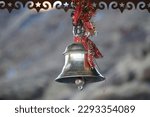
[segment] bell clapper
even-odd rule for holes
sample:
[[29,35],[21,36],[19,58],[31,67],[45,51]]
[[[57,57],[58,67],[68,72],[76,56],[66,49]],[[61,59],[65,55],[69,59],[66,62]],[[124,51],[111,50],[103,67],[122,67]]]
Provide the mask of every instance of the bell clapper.
[[75,83],[79,90],[83,90],[83,87],[85,83],[84,79],[77,79],[76,78]]

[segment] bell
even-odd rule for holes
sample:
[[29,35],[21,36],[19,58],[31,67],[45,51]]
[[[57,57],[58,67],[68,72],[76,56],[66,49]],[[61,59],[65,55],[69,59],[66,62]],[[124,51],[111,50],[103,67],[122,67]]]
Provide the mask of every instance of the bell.
[[98,82],[101,81],[105,80],[104,76],[101,75],[96,68],[91,68],[90,66],[86,65],[85,56],[86,52],[82,44],[78,43],[72,43],[74,44],[69,45],[66,49],[64,53],[65,57],[65,63],[61,73],[60,74],[55,80],[55,81],[63,83],[75,83],[78,87],[79,89],[83,89],[83,85],[86,83]]

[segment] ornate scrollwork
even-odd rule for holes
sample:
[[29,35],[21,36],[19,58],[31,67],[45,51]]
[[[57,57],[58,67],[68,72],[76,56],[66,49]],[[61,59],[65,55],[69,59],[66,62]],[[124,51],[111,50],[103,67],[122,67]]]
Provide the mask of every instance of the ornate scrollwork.
[[60,1],[56,1],[55,3],[54,1],[53,8],[55,8],[60,9],[62,6],[62,2]]
[[0,1],[0,8],[4,8],[6,4],[4,1]]
[[70,4],[70,6],[72,9],[76,7],[74,5],[72,1]]
[[126,9],[130,10],[135,9],[135,6],[133,2],[128,2],[126,5]]
[[23,8],[23,4],[19,1],[16,1],[15,4],[15,9],[18,9]]
[[99,5],[98,8],[102,10],[107,8],[107,6],[106,2],[102,1],[100,3],[99,1]]
[[115,1],[112,1],[109,5],[109,9],[117,9],[119,4]]
[[46,9],[51,9],[52,8],[52,4],[48,1],[44,1],[46,2],[43,2],[43,9],[48,10]]
[[144,2],[139,2],[137,5],[137,9],[143,10],[146,9],[146,3]]
[[33,9],[34,8],[34,4],[36,4],[32,1],[28,1],[25,6],[26,7],[30,9]]
[[[38,12],[41,10],[48,10],[52,8],[60,9],[64,9],[66,11],[70,9],[74,9],[74,7],[71,1],[72,0],[15,0],[0,0],[0,9],[6,9],[10,12],[14,9],[20,9],[25,7],[29,9],[36,9],[37,13]],[[94,8],[97,9],[103,10],[106,9],[119,9],[122,13],[125,9],[130,10],[137,9],[144,10],[146,9],[149,13],[150,11],[150,1],[146,0],[130,0],[126,1],[122,0],[91,0],[92,3],[93,1]]]

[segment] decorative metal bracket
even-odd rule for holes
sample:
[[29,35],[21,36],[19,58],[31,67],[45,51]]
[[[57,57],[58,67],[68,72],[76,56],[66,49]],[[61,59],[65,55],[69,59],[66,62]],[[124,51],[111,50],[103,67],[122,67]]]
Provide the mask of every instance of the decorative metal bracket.
[[[73,9],[73,5],[71,1],[72,0],[0,0],[0,9],[6,9],[10,12],[15,9],[27,8],[32,10],[34,9],[38,12],[40,12],[42,10],[48,10],[52,8],[63,9],[66,11],[70,9]],[[95,8],[96,9],[104,10],[105,9],[118,9],[122,12],[126,10],[134,10],[132,9],[147,10],[150,14],[150,0],[112,0],[90,0],[92,1]]]

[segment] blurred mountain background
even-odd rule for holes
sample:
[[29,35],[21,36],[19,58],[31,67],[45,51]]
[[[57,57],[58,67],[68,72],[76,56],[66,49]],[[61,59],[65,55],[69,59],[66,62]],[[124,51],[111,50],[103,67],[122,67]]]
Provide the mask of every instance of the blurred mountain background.
[[150,99],[150,16],[148,12],[135,10],[122,12],[110,10],[104,11],[97,11],[97,13],[93,20],[94,21],[98,32],[97,36],[92,39],[96,44],[103,54],[104,58],[96,60],[100,68],[100,72],[106,77],[106,81],[86,85],[83,91],[77,90],[76,86],[72,84],[63,84],[55,82],[54,79],[58,76],[62,69],[65,60],[62,54],[66,47],[73,42],[72,29],[72,25],[70,16],[70,12],[65,13],[63,10],[54,10],[38,13],[30,10],[24,9],[23,10],[13,11],[10,15],[7,10],[0,10],[0,99],[99,99]]

